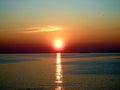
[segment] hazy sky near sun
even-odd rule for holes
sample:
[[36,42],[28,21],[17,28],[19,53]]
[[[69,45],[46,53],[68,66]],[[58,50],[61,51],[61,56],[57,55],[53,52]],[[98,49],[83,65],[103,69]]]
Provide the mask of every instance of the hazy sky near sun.
[[100,42],[98,43],[109,42],[120,42],[117,38],[120,38],[120,0],[0,0],[0,37],[1,43],[8,43],[12,42],[17,43],[36,43],[40,42],[41,43],[45,40],[50,43],[53,40],[58,37],[63,39],[65,41],[63,42],[76,43],[81,43],[85,42],[90,43],[94,42],[92,43]]

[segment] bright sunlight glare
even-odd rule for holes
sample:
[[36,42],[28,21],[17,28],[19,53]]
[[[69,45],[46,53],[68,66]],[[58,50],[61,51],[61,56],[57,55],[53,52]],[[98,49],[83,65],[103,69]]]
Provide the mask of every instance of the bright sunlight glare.
[[63,47],[63,41],[59,39],[56,39],[54,43],[54,45],[57,50],[61,50]]

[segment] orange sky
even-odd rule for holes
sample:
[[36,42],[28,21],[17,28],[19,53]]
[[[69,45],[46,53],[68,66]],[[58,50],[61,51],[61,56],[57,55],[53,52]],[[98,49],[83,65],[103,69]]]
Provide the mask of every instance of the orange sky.
[[41,46],[52,47],[53,43],[56,38],[61,38],[65,44],[66,48],[73,45],[74,46],[88,46],[93,48],[96,43],[96,47],[105,46],[110,44],[114,46],[110,46],[114,48],[119,47],[120,43],[120,18],[119,5],[120,1],[119,0],[115,0],[115,1],[111,0],[108,2],[104,0],[99,1],[97,0],[96,1],[92,0],[69,0],[63,1],[65,0],[58,1],[50,0],[52,1],[47,0],[43,1],[39,0],[25,0],[27,1],[21,0],[18,3],[16,0],[6,1],[2,0],[1,2],[0,0],[0,13],[1,11],[0,20],[0,43],[2,46],[6,45],[4,46],[10,45],[13,49],[12,44],[14,46],[17,45],[22,47],[22,45],[28,45]]

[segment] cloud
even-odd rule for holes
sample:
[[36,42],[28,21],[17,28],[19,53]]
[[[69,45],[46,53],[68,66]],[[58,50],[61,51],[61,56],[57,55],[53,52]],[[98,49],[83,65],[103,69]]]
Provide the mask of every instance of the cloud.
[[48,32],[59,31],[63,30],[62,27],[63,26],[46,26],[44,27],[36,27],[26,28],[26,32],[25,30],[24,33],[30,33],[43,32]]

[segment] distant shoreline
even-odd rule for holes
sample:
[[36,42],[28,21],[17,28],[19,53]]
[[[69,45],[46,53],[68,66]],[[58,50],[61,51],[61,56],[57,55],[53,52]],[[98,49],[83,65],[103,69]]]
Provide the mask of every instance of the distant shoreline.
[[36,53],[32,52],[34,53],[30,52],[22,52],[18,53],[14,52],[16,53],[10,52],[12,53],[0,53],[1,54],[48,54],[61,53],[72,53],[70,54],[74,53],[73,54],[77,53],[78,54],[82,54],[87,53],[85,54],[90,53],[97,53],[95,54],[100,53],[120,53],[120,52],[34,52]]

